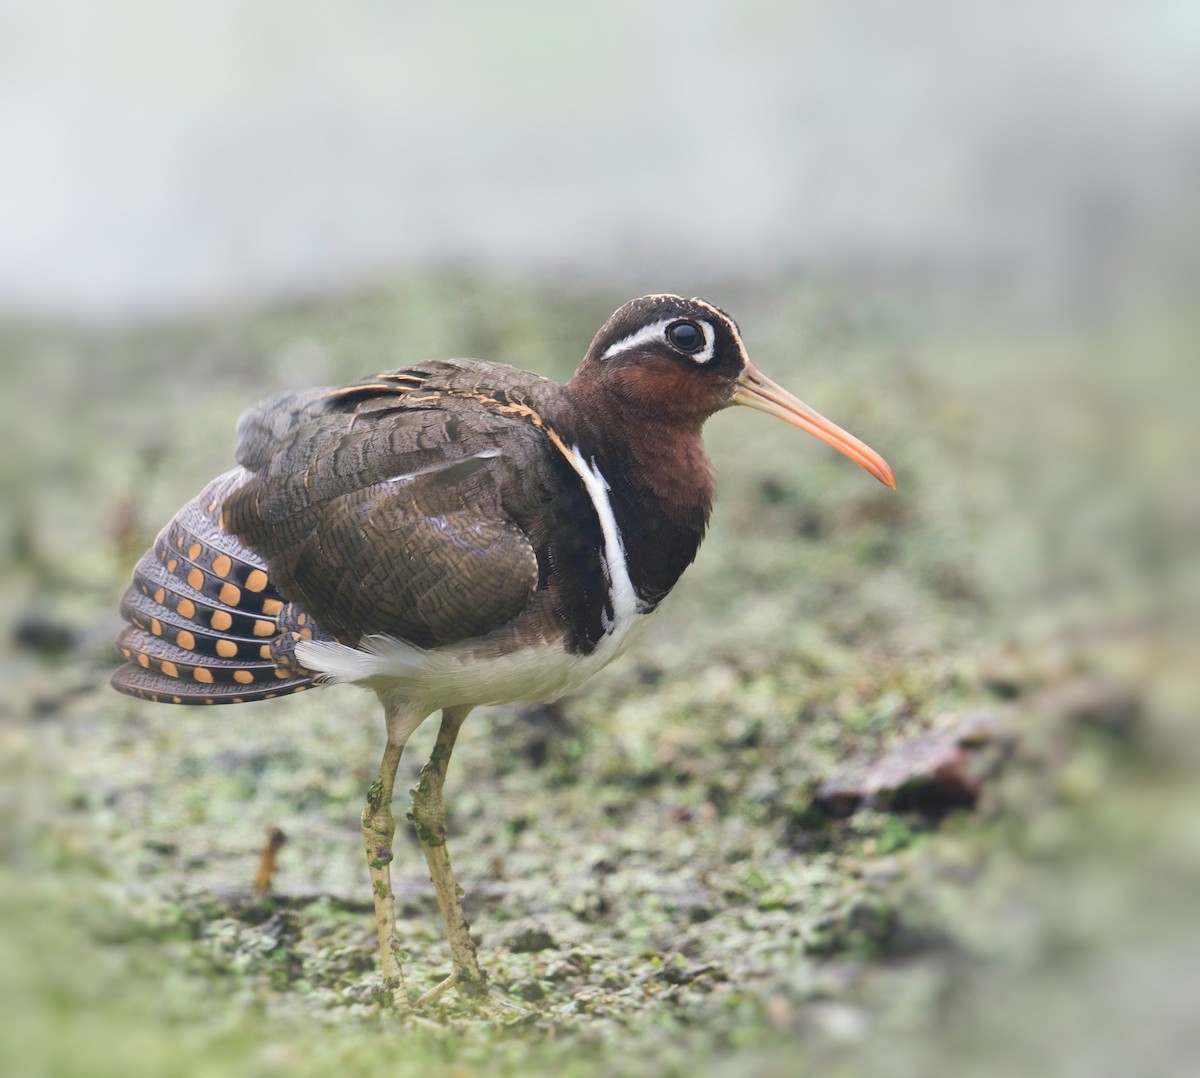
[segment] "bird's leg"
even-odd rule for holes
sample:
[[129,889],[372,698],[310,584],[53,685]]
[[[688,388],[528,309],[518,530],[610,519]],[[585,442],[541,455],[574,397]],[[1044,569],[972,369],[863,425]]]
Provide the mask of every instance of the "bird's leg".
[[417,786],[411,791],[412,801],[408,817],[412,821],[426,858],[451,950],[452,968],[451,974],[417,1000],[415,1006],[420,1007],[438,998],[453,986],[471,1005],[508,1024],[522,1023],[536,1018],[536,1013],[489,990],[486,973],[480,967],[475,946],[459,900],[460,890],[455,879],[447,846],[443,787],[449,762],[458,733],[471,707],[444,708],[438,735],[428,763],[422,769]]
[[395,920],[395,900],[391,882],[390,866],[395,825],[391,804],[395,776],[403,746],[393,743],[389,738],[381,764],[379,776],[370,786],[361,821],[374,902],[375,913],[382,958],[383,987],[398,1008],[408,1009],[409,1002],[398,953],[399,948]]
[[459,730],[470,711],[470,707],[444,708],[436,741],[428,763],[422,768],[417,786],[412,791],[412,800],[408,818],[412,821],[427,862],[449,942],[453,969],[451,975],[418,1001],[419,1006],[436,998],[453,985],[467,1000],[480,1001],[488,996],[487,978],[479,965],[475,947],[463,912],[447,846],[443,787],[448,765]]
[[407,1011],[410,1007],[401,963],[395,916],[395,901],[390,872],[395,824],[392,808],[393,791],[397,769],[407,737],[425,716],[412,714],[402,707],[386,706],[387,712],[387,741],[377,778],[370,786],[361,819],[362,830],[372,889],[377,927],[381,950],[384,991],[390,993],[395,1007]]

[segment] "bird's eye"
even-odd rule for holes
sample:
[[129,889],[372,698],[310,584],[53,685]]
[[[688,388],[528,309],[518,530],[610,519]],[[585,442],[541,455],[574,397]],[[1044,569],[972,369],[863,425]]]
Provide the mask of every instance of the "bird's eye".
[[666,331],[666,340],[676,349],[686,354],[691,354],[697,352],[704,346],[705,340],[704,335],[699,325],[691,321],[679,321],[670,325]]

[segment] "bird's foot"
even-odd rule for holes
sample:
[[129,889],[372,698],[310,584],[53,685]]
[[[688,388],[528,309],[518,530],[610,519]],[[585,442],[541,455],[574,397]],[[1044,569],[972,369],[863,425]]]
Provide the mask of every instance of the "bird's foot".
[[456,970],[420,997],[411,1006],[417,1012],[440,998],[451,988],[455,988],[461,1000],[481,1015],[505,1026],[517,1026],[534,1022],[540,1013],[530,1009],[488,987],[485,977],[473,977],[466,970]]
[[534,1022],[541,1016],[540,1012],[525,1006],[498,992],[490,991],[483,1000],[474,1003],[481,1013],[490,1018],[499,1025],[510,1027],[524,1026]]
[[452,973],[447,977],[418,998],[412,1006],[416,1009],[422,1009],[438,999],[449,989],[457,985],[457,973]]
[[409,998],[404,980],[397,977],[389,977],[385,975],[382,980],[379,998],[381,1002],[390,1001],[392,1009],[399,1014],[411,1013],[413,1006]]
[[382,1008],[382,1013],[386,1020],[399,1023],[408,1028],[416,1026],[433,1033],[444,1033],[444,1027],[435,1021],[416,1012],[413,1002],[409,999],[403,983],[384,977],[377,998]]

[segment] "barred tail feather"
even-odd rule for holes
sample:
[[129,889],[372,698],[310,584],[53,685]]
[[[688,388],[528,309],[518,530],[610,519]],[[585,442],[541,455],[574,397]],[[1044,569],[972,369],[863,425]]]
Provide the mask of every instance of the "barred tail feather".
[[238,468],[214,480],[171,521],[135,567],[133,581],[122,600],[121,612],[129,623],[117,640],[126,662],[114,674],[111,685],[120,692],[156,702],[183,704],[235,703],[272,698],[304,690],[313,684],[316,676],[295,659],[296,643],[321,638],[305,614],[286,602],[272,586],[264,561],[221,528],[220,509],[225,497],[244,480],[245,473]]

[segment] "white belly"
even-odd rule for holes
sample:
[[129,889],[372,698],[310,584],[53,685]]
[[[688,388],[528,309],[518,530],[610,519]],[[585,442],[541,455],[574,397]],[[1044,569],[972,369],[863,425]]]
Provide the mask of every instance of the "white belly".
[[474,643],[424,650],[388,636],[369,636],[356,648],[330,642],[304,642],[297,645],[297,657],[308,668],[330,681],[358,683],[426,703],[432,711],[447,706],[497,704],[519,701],[550,700],[575,689],[627,649],[638,634],[648,615],[637,615],[632,619],[616,624],[589,655],[571,654],[561,642],[535,645],[504,655],[490,654]]

